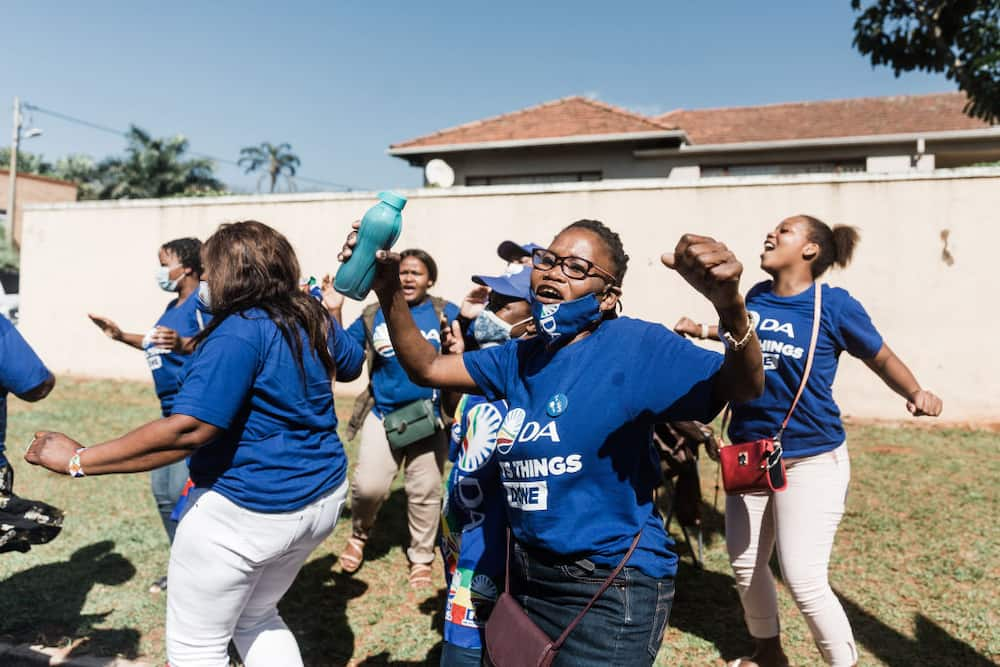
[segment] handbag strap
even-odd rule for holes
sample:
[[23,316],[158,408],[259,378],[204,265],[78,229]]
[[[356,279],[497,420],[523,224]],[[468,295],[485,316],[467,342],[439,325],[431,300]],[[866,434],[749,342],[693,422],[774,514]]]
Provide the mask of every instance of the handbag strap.
[[[795,396],[789,409],[774,439],[780,448],[780,440],[805,389],[812,367],[821,321],[822,295],[822,285],[814,283],[814,302],[813,319],[810,344],[808,349],[804,371]],[[732,414],[731,404],[726,406],[719,431],[725,436],[726,428]]]
[[[622,570],[638,545],[642,532],[641,527],[622,559],[613,571],[605,580],[597,592],[562,633],[552,645],[551,650],[556,652],[560,648],[574,629],[593,605],[603,594]],[[509,594],[510,584],[511,529],[507,527],[507,553],[505,569],[505,593]]]
[[822,285],[814,283],[814,306],[811,338],[802,378],[793,401],[775,438],[780,447],[780,440],[804,391],[813,365],[814,355],[818,340],[818,336],[821,322],[822,294]]
[[559,650],[572,631],[596,602],[610,586],[621,571],[635,550],[639,542],[642,532],[642,527],[635,536],[628,550],[614,570],[605,580],[597,592],[586,605],[566,628],[552,646],[553,651]]

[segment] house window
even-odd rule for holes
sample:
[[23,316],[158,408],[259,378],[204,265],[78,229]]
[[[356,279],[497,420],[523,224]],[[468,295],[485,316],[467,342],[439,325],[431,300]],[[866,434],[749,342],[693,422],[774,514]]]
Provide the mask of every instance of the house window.
[[865,164],[863,160],[859,161],[785,163],[728,165],[720,166],[701,166],[701,177],[776,175],[819,173],[837,173],[860,172],[865,171]]
[[597,181],[602,180],[602,171],[589,171],[587,172],[574,172],[539,174],[498,175],[494,176],[466,176],[466,186],[512,185],[519,184],[542,184],[572,182]]

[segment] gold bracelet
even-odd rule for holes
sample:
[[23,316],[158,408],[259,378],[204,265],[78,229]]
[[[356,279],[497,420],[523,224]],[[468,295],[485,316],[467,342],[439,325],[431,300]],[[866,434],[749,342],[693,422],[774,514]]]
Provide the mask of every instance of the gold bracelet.
[[723,329],[720,322],[719,330],[721,337],[727,348],[733,351],[739,351],[748,345],[755,332],[753,318],[748,313],[747,322],[747,332],[739,341],[727,331]]

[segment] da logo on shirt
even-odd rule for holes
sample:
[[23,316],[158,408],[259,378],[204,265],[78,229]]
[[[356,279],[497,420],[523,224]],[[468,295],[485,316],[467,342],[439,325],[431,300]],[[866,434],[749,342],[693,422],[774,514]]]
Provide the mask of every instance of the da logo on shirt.
[[466,416],[467,427],[465,437],[462,442],[462,447],[457,462],[460,470],[464,472],[471,472],[479,469],[487,462],[492,455],[497,445],[497,434],[503,421],[499,409],[490,403],[482,403],[473,407]]
[[518,435],[524,423],[526,416],[525,410],[521,408],[516,408],[509,411],[501,426],[496,438],[496,449],[503,454],[507,454],[511,450]]
[[489,577],[483,574],[477,574],[473,576],[470,587],[471,591],[471,600],[474,605],[481,604],[485,602],[495,602],[498,596],[498,587]]
[[374,328],[372,335],[372,341],[375,352],[385,358],[390,358],[395,356],[395,354],[390,338],[386,323],[381,323]]

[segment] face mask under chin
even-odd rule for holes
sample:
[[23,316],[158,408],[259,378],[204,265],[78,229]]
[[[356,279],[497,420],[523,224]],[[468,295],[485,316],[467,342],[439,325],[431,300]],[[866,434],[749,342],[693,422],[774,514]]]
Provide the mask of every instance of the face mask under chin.
[[598,323],[603,317],[598,296],[594,292],[574,300],[545,304],[535,300],[532,304],[532,317],[535,323],[537,334],[544,339],[548,347],[563,345],[571,341],[576,335]]

